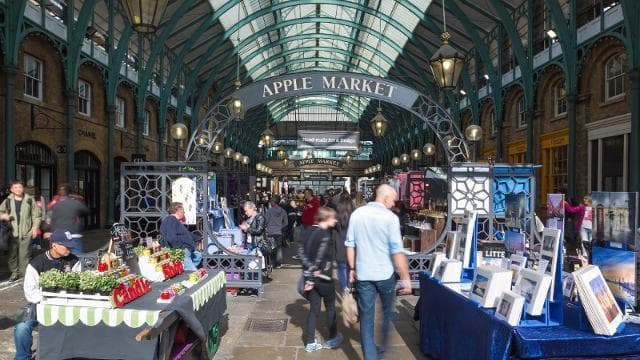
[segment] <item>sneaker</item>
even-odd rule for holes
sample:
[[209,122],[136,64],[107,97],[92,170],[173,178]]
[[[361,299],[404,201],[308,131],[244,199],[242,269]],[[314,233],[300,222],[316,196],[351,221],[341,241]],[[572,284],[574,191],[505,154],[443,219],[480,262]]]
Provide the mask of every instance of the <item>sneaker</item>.
[[340,346],[344,339],[342,334],[338,333],[335,337],[326,341],[325,340],[324,348],[330,349],[334,349]]
[[314,343],[310,343],[305,346],[305,351],[311,353],[322,349],[323,347],[322,345],[316,342],[312,342]]

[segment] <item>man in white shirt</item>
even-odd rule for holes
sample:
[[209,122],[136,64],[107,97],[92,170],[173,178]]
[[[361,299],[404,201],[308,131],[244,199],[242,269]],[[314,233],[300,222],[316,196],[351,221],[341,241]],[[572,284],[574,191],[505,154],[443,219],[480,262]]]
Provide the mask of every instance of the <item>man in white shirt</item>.
[[14,338],[16,349],[15,360],[31,360],[32,356],[31,351],[33,340],[32,332],[38,323],[35,317],[35,304],[39,303],[42,299],[42,295],[39,283],[39,278],[40,274],[52,269],[56,269],[63,272],[80,271],[80,263],[75,255],[71,254],[69,248],[74,246],[77,240],[73,238],[70,232],[65,230],[55,229],[50,237],[51,248],[46,252],[32,259],[26,268],[23,288],[26,300],[31,306],[30,317],[21,322],[17,323],[14,329]]

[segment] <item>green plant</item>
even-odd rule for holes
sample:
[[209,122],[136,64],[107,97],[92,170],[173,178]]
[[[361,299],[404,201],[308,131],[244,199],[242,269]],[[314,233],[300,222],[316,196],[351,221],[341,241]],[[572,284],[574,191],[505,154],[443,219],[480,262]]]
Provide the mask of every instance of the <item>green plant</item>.
[[80,273],[76,272],[67,272],[62,275],[61,284],[61,288],[68,290],[76,290],[79,288],[80,278]]
[[62,287],[62,281],[64,274],[60,271],[56,269],[51,269],[51,270],[41,273],[39,279],[39,285],[43,288],[50,289],[54,289]]
[[136,256],[142,256],[145,249],[148,249],[144,246],[138,246],[133,249],[133,250]]
[[79,277],[79,290],[87,293],[96,292],[98,276],[90,272],[82,272]]
[[119,283],[118,283],[117,279],[112,276],[98,276],[98,278],[96,284],[96,291],[103,293],[107,293],[111,292],[114,288],[118,286]]

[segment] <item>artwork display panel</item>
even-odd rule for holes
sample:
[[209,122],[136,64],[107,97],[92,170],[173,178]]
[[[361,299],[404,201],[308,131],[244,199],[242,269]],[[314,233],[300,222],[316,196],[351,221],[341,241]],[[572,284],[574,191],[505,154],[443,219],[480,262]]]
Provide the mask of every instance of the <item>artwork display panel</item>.
[[540,315],[544,306],[546,298],[551,282],[551,277],[545,274],[541,274],[531,269],[522,269],[520,272],[520,276],[514,288],[514,291],[522,295],[525,299],[526,312],[532,316],[536,316]]
[[511,270],[493,266],[479,266],[473,281],[469,298],[479,303],[481,307],[493,308],[497,306],[498,299],[502,293],[511,289],[511,279],[512,275]]
[[561,230],[545,228],[543,231],[543,235],[541,253],[541,259],[547,261],[547,266],[544,273],[551,277],[551,289],[549,292],[549,298],[553,300],[555,277],[558,259],[558,251],[560,242]]

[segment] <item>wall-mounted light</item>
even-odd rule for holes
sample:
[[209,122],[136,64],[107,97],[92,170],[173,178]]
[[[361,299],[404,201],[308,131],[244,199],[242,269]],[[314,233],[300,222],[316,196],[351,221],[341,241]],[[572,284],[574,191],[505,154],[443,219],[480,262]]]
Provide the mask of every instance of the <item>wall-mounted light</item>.
[[460,89],[460,91],[459,91],[461,95],[466,96],[467,94],[465,90],[464,89]]
[[546,34],[549,38],[553,40],[557,39],[558,35],[554,29],[548,29],[547,31],[546,29]]

